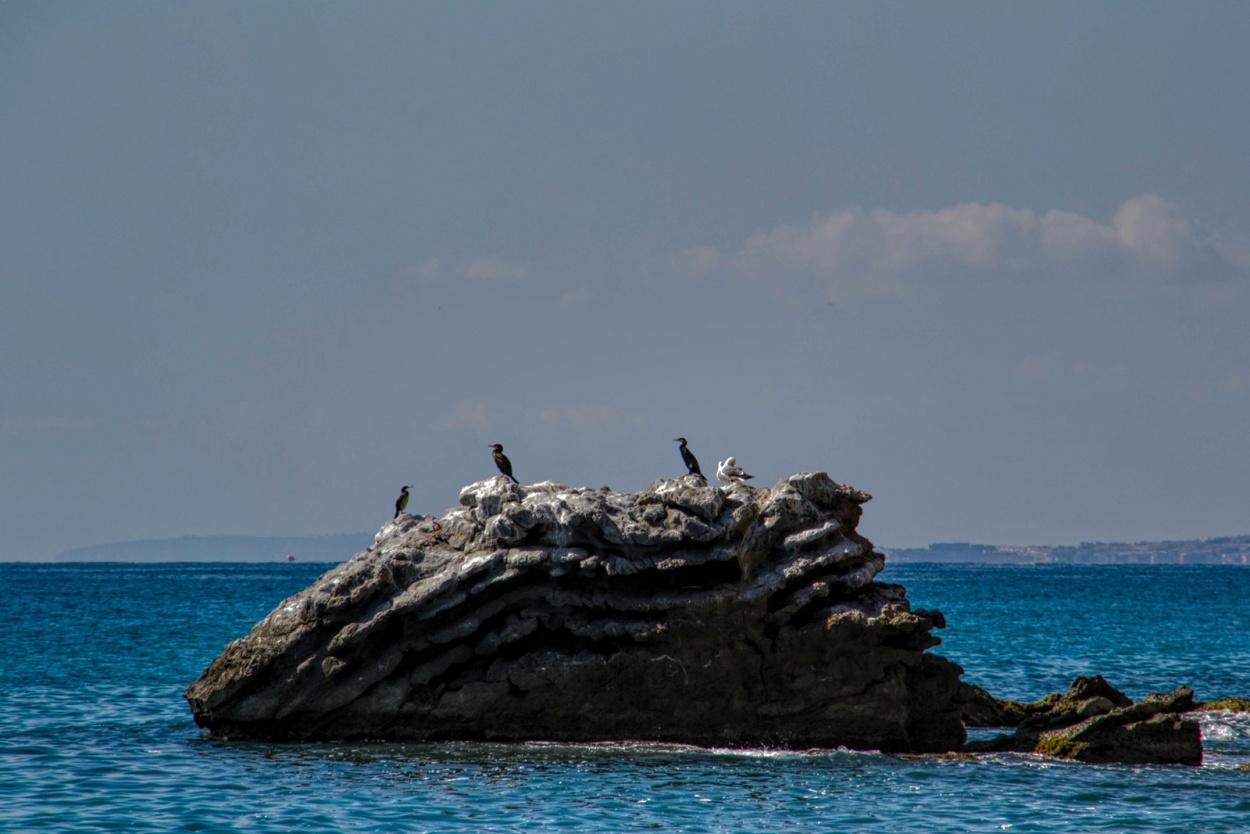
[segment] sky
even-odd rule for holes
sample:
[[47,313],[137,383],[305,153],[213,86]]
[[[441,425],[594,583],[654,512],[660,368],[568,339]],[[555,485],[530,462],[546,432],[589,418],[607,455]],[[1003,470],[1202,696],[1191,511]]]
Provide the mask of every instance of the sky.
[[311,535],[374,530],[390,518],[400,485],[413,486],[409,512],[442,515],[466,484],[495,475],[488,444],[503,443],[518,479],[634,491],[684,472],[673,437],[685,436],[707,472],[730,454],[765,487],[792,473],[817,470],[873,494],[859,529],[882,548],[951,541],[1022,545],[1194,538],[1250,533],[1250,56],[1250,6],[1240,2],[615,2],[5,2],[0,5],[0,560],[39,560],[95,543],[192,535]]

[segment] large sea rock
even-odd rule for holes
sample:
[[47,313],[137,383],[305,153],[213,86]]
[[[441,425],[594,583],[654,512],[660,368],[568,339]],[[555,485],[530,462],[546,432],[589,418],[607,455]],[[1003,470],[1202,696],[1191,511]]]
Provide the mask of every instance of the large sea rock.
[[403,515],[381,527],[374,544],[283,602],[244,637],[233,641],[185,693],[197,723],[218,738],[284,740],[652,740],[713,746],[836,747],[924,753],[959,749],[966,737],[955,695],[962,670],[930,652],[942,614],[911,609],[902,586],[874,582],[885,560],[856,529],[867,494],[817,472],[784,477],[771,489],[710,486],[695,476],[657,481],[637,495],[547,482],[523,487],[499,476],[464,488],[459,505],[438,519]]

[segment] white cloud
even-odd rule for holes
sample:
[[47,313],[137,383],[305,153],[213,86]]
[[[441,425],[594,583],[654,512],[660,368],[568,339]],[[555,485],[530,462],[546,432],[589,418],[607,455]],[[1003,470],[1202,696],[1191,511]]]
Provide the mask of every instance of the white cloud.
[[529,277],[529,271],[517,263],[506,259],[494,257],[486,257],[448,262],[438,258],[430,258],[420,263],[411,264],[399,271],[401,281],[423,284],[431,284],[437,282],[463,280],[485,283],[514,283],[523,281]]
[[1218,387],[1219,393],[1227,397],[1239,397],[1250,391],[1250,371],[1239,368],[1228,373],[1220,383]]
[[683,272],[699,275],[706,274],[715,269],[720,264],[720,256],[716,249],[710,246],[694,246],[684,249],[679,253],[675,264],[677,269]]
[[437,279],[442,270],[442,263],[436,258],[431,258],[422,263],[417,269],[417,273],[422,277],[428,280],[432,280]]
[[434,431],[442,433],[464,430],[479,432],[485,431],[491,424],[489,405],[483,401],[472,400],[460,402],[455,412],[436,421],[430,426]]
[[1053,351],[1043,355],[1028,357],[1017,363],[1009,373],[1009,379],[1016,383],[1034,383],[1041,382],[1051,377],[1056,371],[1057,366],[1062,358],[1061,352]]
[[[1167,203],[1156,195],[1142,194],[1123,202],[1108,225],[1072,212],[1050,211],[1042,214],[999,204],[966,203],[934,211],[920,210],[905,213],[854,208],[814,220],[806,226],[783,226],[749,238],[735,261],[747,270],[791,270],[828,277],[832,293],[881,292],[904,294],[922,276],[954,271],[1008,272],[1092,269],[1100,272],[1129,270],[1162,275],[1198,273],[1205,278],[1250,269],[1250,257],[1217,240],[1201,235]],[[682,253],[698,252],[699,263],[716,263],[716,251],[697,246]]]
[[1164,201],[1155,195],[1140,195],[1127,201],[1118,209],[1113,218],[1116,239],[1123,248],[1146,267],[1153,270],[1168,271],[1178,267],[1182,248],[1194,242],[1189,224],[1182,218],[1175,216]]
[[502,282],[514,282],[524,280],[528,274],[525,269],[502,259],[496,258],[480,258],[469,261],[465,268],[465,274],[470,280],[497,283]]

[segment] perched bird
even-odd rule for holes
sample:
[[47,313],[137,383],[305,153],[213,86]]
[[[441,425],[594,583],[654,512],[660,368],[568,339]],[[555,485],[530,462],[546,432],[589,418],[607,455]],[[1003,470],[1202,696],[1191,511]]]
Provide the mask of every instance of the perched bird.
[[499,471],[515,483],[519,483],[512,474],[512,466],[509,459],[503,453],[503,446],[500,444],[494,444],[490,447],[492,450],[492,456]]
[[409,486],[406,485],[402,487],[401,492],[395,503],[395,514],[392,518],[397,518],[400,513],[403,512],[407,505],[409,500]]
[[717,476],[720,481],[727,484],[736,483],[753,478],[753,476],[747,473],[741,468],[736,465],[735,458],[731,456],[723,462],[718,462],[717,471]]
[[699,464],[695,456],[691,453],[687,447],[687,440],[683,437],[679,437],[674,440],[680,444],[679,448],[682,459],[688,469],[690,474],[696,475],[705,480],[707,480],[701,471]]

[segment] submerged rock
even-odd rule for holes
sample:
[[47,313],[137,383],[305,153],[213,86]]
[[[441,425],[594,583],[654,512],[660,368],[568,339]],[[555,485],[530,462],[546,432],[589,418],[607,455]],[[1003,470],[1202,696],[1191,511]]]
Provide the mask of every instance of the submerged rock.
[[782,478],[772,489],[716,488],[693,476],[657,481],[639,494],[572,488],[552,481],[523,487],[499,476],[464,488],[459,505],[438,519],[402,515],[380,529],[374,544],[282,603],[246,636],[231,643],[185,694],[197,723],[218,738],[286,740],[375,739],[430,741],[468,739],[581,741],[648,740],[727,746],[834,747],[919,752],[959,750],[966,736],[954,697],[961,669],[925,651],[941,642],[929,632],[944,625],[940,612],[912,611],[901,586],[874,582],[885,560],[855,529],[868,495],[817,472]]
[[1030,752],[1093,763],[1164,764],[1201,764],[1203,754],[1199,722],[1182,715],[1194,709],[1193,690],[1185,686],[1165,694],[1149,694],[1136,704],[1097,675],[1077,678],[1066,693],[1053,693],[1034,703],[999,701],[978,688],[964,683],[955,699],[962,707],[968,726],[1016,726],[1016,732],[986,741],[968,742],[966,749],[973,752]]

